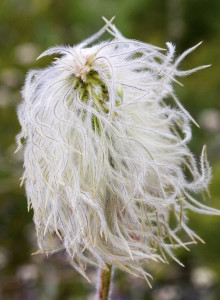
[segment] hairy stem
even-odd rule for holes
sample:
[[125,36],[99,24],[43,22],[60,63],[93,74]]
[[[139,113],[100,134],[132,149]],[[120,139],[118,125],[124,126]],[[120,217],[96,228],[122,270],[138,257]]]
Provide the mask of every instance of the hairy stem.
[[100,268],[99,273],[99,280],[97,294],[97,300],[108,300],[109,298],[111,282],[112,269],[112,265],[108,264],[106,264],[107,269],[104,269]]

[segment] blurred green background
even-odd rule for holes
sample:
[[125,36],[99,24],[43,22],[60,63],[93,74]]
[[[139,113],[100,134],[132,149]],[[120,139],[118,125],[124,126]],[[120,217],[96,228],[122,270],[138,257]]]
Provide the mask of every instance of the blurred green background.
[[[20,131],[16,115],[16,106],[21,101],[20,90],[23,84],[26,72],[31,68],[46,66],[51,60],[46,58],[36,62],[36,57],[44,50],[51,46],[61,44],[76,44],[98,30],[103,26],[102,15],[108,18],[116,16],[115,23],[124,35],[163,47],[168,40],[177,44],[177,54],[201,41],[205,41],[198,49],[188,56],[182,64],[182,70],[205,64],[213,64],[210,68],[201,71],[181,80],[185,87],[176,86],[177,93],[185,107],[200,124],[200,129],[193,127],[193,137],[190,147],[197,157],[202,149],[203,143],[207,145],[209,159],[213,169],[213,179],[210,188],[211,196],[208,205],[220,208],[220,59],[220,0],[214,0],[65,0],[0,0],[0,7],[0,299],[9,300],[66,300],[94,299],[96,276],[96,269],[88,269],[92,284],[88,283],[69,266],[64,253],[53,255],[47,259],[44,255],[31,256],[37,249],[36,239],[31,210],[28,214],[24,189],[19,187],[19,179],[22,175],[22,153],[14,155],[15,146],[15,135]],[[113,300],[220,300],[220,217],[214,217],[190,214],[190,225],[206,241],[205,245],[192,246],[189,253],[184,250],[178,250],[178,256],[184,264],[184,268],[172,262],[168,265],[150,265],[145,267],[154,275],[153,287],[151,291],[145,281],[130,276],[115,269],[114,279]]]

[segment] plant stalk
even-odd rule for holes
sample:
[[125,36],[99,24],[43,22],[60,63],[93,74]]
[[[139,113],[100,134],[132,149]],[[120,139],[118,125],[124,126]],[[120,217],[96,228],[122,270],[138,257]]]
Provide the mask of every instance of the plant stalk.
[[112,265],[108,264],[106,264],[107,269],[104,269],[100,268],[99,273],[99,280],[97,294],[97,300],[109,300],[110,291],[112,272]]

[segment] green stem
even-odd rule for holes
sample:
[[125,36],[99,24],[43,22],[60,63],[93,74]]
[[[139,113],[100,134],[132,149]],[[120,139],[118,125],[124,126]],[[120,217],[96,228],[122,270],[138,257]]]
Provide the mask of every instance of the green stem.
[[112,265],[108,264],[106,264],[107,269],[102,269],[102,267],[99,271],[99,282],[97,294],[97,300],[107,300],[109,299],[110,289],[111,281]]

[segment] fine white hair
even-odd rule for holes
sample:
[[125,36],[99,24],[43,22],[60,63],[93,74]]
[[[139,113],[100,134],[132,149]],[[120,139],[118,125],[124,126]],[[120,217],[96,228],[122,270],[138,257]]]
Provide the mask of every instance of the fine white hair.
[[[168,42],[166,50],[135,40],[125,38],[110,21],[105,20],[107,24],[97,34],[75,46],[56,46],[42,53],[40,57],[57,54],[59,55],[49,67],[41,70],[31,70],[27,75],[22,94],[23,101],[18,108],[18,117],[23,131],[17,136],[18,150],[22,147],[22,140],[25,139],[23,180],[25,184],[29,208],[33,208],[38,239],[40,250],[48,253],[64,248],[69,255],[70,261],[77,271],[86,277],[85,269],[87,264],[99,265],[104,268],[106,264],[111,264],[138,276],[149,277],[142,265],[153,260],[167,262],[167,257],[171,257],[181,264],[173,253],[173,249],[180,247],[188,249],[188,245],[202,239],[187,226],[187,210],[205,214],[219,214],[218,210],[206,206],[195,199],[195,194],[206,191],[211,177],[211,171],[206,158],[206,147],[203,148],[199,166],[187,145],[191,138],[190,121],[196,123],[179,101],[173,89],[173,83],[178,82],[176,77],[188,75],[207,66],[203,66],[187,71],[179,71],[179,64],[197,45],[189,49],[175,59],[175,46]],[[103,42],[94,43],[107,30],[114,38]],[[164,102],[169,96],[175,102],[172,107]],[[178,234],[181,229],[186,233],[183,241]],[[60,240],[60,246],[52,246],[56,241],[56,235]]]

